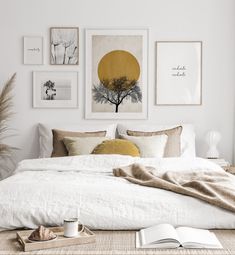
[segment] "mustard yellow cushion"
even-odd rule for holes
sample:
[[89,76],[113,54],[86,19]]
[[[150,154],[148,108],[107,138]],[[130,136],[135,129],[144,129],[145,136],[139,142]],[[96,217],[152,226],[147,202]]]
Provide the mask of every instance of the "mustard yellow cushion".
[[114,154],[127,155],[135,157],[139,157],[140,155],[139,149],[138,148],[135,144],[130,141],[121,139],[111,139],[113,140],[108,140],[104,141],[100,144],[96,146],[92,153],[93,154]]

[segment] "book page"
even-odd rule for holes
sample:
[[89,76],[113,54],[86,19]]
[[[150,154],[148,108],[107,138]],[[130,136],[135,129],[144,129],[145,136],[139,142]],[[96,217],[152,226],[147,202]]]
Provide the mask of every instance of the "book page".
[[141,245],[143,245],[155,243],[161,240],[165,240],[167,242],[174,242],[174,240],[178,242],[179,242],[179,237],[175,229],[172,225],[168,224],[161,224],[156,226],[155,226],[140,230]]
[[215,246],[219,248],[220,248],[221,244],[220,243],[214,234],[207,230],[201,229],[192,228],[188,227],[178,227],[180,228],[176,228],[181,244],[185,247],[211,247]]

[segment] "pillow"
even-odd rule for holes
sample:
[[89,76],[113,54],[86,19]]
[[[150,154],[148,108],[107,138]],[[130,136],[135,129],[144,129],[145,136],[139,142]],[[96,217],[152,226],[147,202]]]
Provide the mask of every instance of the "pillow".
[[122,135],[126,135],[127,134],[127,130],[136,130],[136,127],[138,127],[138,131],[152,132],[164,130],[173,128],[178,126],[182,126],[181,141],[181,153],[180,157],[196,157],[195,146],[195,134],[193,125],[189,124],[175,125],[159,125],[155,123],[151,122],[147,124],[143,124],[138,122],[134,124],[118,124],[118,134]]
[[180,138],[182,131],[182,126],[180,126],[173,128],[159,131],[151,132],[137,131],[127,130],[127,134],[130,136],[145,136],[143,137],[149,136],[153,136],[160,135],[164,134],[168,136],[168,137],[164,153],[164,157],[179,157],[181,154]]
[[131,141],[119,139],[113,139],[111,140],[103,141],[101,144],[97,145],[95,149],[93,150],[92,154],[114,154],[127,155],[135,157],[139,157],[140,155],[139,149]]
[[67,149],[69,157],[70,156],[83,155],[87,155],[92,153],[92,152],[96,146],[109,138],[105,137],[79,137],[81,138],[75,137],[77,138],[70,137],[66,137],[62,140],[65,145]]
[[51,157],[60,157],[67,156],[69,155],[65,145],[63,142],[63,140],[66,136],[73,137],[100,137],[104,138],[106,134],[106,131],[88,132],[75,132],[52,129],[53,137],[53,149]]
[[53,148],[53,140],[52,129],[67,130],[78,132],[89,132],[102,131],[106,131],[106,137],[113,139],[115,138],[116,130],[116,124],[106,125],[108,124],[97,124],[93,125],[90,121],[89,124],[82,123],[76,124],[41,124],[41,122],[38,126],[39,134],[39,157],[42,158],[51,157],[52,152]]
[[145,137],[141,136],[138,137],[125,135],[121,135],[121,138],[124,139],[128,140],[132,142],[138,147],[140,152],[140,156],[144,158],[156,158],[154,157],[162,158],[164,154],[165,147],[167,142],[167,135],[163,134],[163,135]]

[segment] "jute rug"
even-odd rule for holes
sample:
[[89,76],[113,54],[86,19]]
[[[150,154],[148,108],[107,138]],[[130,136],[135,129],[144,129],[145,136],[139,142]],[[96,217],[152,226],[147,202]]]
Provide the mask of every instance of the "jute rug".
[[21,246],[17,241],[15,231],[0,232],[0,254],[9,255],[21,254],[29,255],[33,254],[52,255],[110,255],[108,254],[117,255],[170,255],[230,255],[235,255],[235,230],[217,230],[213,231],[219,239],[224,248],[223,250],[188,249],[167,249],[163,250],[155,249],[135,249],[135,231],[96,231],[96,243],[92,244],[80,245],[76,246],[72,246],[61,248],[43,250],[31,252],[23,252]]

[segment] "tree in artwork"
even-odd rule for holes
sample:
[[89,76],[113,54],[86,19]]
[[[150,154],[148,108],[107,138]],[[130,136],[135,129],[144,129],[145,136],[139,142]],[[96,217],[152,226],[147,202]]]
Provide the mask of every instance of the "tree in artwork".
[[47,80],[43,85],[43,86],[45,89],[44,101],[45,100],[54,100],[56,95],[55,82],[50,81],[52,80]]
[[138,81],[140,74],[140,67],[138,62],[136,58],[130,53],[126,51],[120,50],[116,50],[110,52],[103,56],[99,63],[98,70],[99,84],[93,86],[92,92],[94,101],[98,103],[114,105],[114,112],[117,113],[119,112],[119,106],[129,100],[134,103],[142,102],[142,93]]

